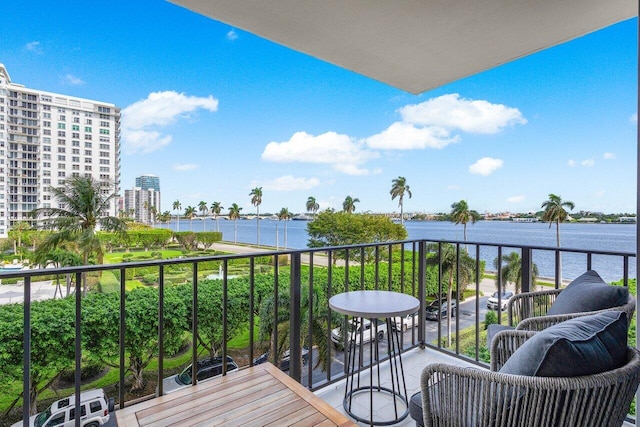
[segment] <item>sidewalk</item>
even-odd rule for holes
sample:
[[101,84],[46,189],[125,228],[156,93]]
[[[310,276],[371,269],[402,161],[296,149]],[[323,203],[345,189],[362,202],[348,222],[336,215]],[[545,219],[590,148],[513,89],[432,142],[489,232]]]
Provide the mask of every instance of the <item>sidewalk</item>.
[[[24,285],[0,285],[0,305],[18,303],[24,303]],[[37,282],[31,282],[31,301],[37,301],[54,298],[56,287],[52,280]]]

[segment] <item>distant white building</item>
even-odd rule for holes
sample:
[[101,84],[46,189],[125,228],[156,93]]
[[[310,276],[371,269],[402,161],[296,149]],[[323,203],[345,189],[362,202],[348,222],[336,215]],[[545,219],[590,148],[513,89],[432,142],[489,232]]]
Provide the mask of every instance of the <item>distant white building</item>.
[[125,190],[124,205],[124,213],[134,218],[138,222],[146,224],[152,224],[156,221],[153,215],[153,211],[159,214],[161,207],[160,186],[159,177],[152,175],[143,175],[136,178],[136,186],[130,190]]
[[[20,221],[26,221],[36,225],[36,221],[30,214],[35,208],[57,207],[49,188],[63,185],[66,178],[73,176],[91,176],[105,185],[104,194],[119,193],[120,159],[120,109],[113,104],[33,89],[12,82],[4,65],[0,63],[0,237],[5,237],[13,224]],[[117,215],[117,199],[110,204],[108,214]]]

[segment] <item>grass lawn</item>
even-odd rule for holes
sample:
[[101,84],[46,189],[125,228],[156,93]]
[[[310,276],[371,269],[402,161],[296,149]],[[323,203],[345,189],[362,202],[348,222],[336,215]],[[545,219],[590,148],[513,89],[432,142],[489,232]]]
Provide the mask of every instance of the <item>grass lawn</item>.
[[104,264],[114,264],[121,263],[123,255],[127,254],[131,256],[130,261],[137,261],[148,260],[152,259],[151,254],[153,252],[160,252],[163,259],[170,259],[179,257],[184,255],[181,250],[161,250],[155,251],[124,252],[120,252],[108,253],[104,255]]

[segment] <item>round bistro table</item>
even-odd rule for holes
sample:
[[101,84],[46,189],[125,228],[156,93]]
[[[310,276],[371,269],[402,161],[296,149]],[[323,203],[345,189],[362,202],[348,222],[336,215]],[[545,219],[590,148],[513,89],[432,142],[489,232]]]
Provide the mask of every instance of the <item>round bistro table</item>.
[[[353,291],[335,295],[329,299],[330,309],[353,318],[350,322],[350,335],[347,342],[348,351],[347,362],[347,377],[343,405],[346,412],[357,421],[372,425],[393,425],[405,419],[409,413],[408,397],[401,354],[401,328],[394,332],[394,317],[401,316],[416,312],[420,307],[419,299],[409,295],[390,291],[367,290],[363,291]],[[382,385],[379,364],[381,358],[378,337],[380,327],[376,319],[385,319],[387,334],[387,355],[389,360],[391,388]],[[394,419],[374,419],[374,393],[384,395],[393,402]],[[353,404],[354,396],[369,392],[369,413],[364,415],[355,412],[363,406]],[[365,348],[365,340],[369,341],[369,385],[361,383],[360,375],[367,367],[364,363],[363,352]],[[356,367],[356,350],[358,350],[358,364]],[[374,368],[377,368],[377,375],[374,375]]]

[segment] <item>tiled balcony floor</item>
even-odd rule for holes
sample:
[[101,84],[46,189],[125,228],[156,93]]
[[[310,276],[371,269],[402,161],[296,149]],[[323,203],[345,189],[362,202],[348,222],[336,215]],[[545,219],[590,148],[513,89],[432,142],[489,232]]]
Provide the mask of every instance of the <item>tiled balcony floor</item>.
[[[403,354],[402,358],[409,397],[420,390],[420,376],[423,369],[427,364],[439,362],[460,365],[476,366],[445,354],[441,352],[430,349],[420,349],[418,348]],[[341,381],[324,388],[315,393],[339,411],[345,413],[343,406],[343,400],[345,388],[345,382]],[[394,409],[391,403],[386,405],[378,400],[374,402],[374,419],[392,419]],[[389,380],[389,363],[384,363],[381,367],[381,375],[384,385],[391,386],[387,383]],[[401,426],[415,426],[415,422],[409,417],[394,425]],[[368,413],[368,405],[357,411],[358,415]],[[369,381],[369,374],[362,374],[361,378],[366,385]],[[364,423],[357,424],[363,426],[369,425]],[[368,402],[368,397],[363,400]],[[386,377],[387,381],[383,381]]]
[[[409,397],[420,390],[420,376],[422,371],[425,366],[431,363],[447,363],[462,366],[477,366],[435,350],[418,348],[403,354],[402,358]],[[340,381],[324,388],[314,393],[339,411],[346,414],[343,407],[343,400],[345,388],[345,381]],[[373,406],[381,406],[374,410],[374,419],[393,419],[393,405],[378,404]],[[409,415],[407,418],[395,425],[404,427],[415,426],[415,422]],[[389,378],[389,367],[388,363],[384,363],[381,367],[381,378]],[[364,380],[364,384],[368,384],[368,375],[365,374],[360,377]],[[367,408],[357,412],[359,414],[368,413],[368,405]],[[626,422],[623,427],[633,427],[634,424]],[[356,423],[360,426],[366,426],[369,424],[361,423]]]

